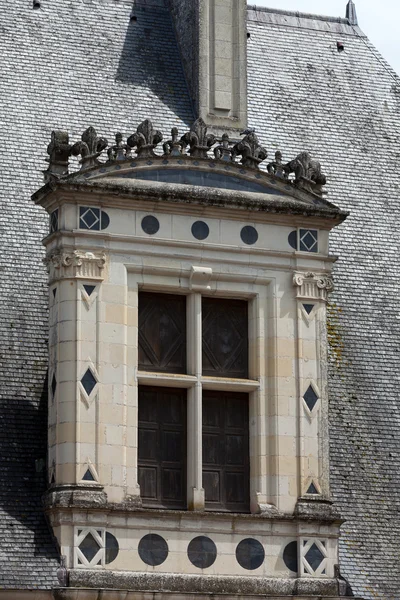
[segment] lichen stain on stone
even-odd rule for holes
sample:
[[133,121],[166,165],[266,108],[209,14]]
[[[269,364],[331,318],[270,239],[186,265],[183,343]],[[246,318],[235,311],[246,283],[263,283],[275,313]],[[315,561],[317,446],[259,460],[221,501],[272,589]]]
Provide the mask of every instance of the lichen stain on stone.
[[340,316],[343,310],[343,309],[334,302],[328,302],[327,307],[327,329],[328,351],[328,356],[329,362],[333,365],[336,370],[340,372],[348,363],[344,358],[344,353],[345,347],[342,335],[342,328],[340,324]]

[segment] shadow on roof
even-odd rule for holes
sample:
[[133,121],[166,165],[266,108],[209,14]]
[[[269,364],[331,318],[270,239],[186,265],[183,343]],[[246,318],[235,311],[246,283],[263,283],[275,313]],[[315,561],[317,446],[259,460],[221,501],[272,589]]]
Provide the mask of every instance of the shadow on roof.
[[143,100],[146,100],[150,115],[155,103],[154,96],[165,105],[183,121],[189,123],[193,122],[193,112],[182,64],[174,32],[171,16],[168,9],[163,6],[154,5],[146,6],[138,3],[133,8],[122,51],[116,76],[116,81],[133,85],[143,90]]

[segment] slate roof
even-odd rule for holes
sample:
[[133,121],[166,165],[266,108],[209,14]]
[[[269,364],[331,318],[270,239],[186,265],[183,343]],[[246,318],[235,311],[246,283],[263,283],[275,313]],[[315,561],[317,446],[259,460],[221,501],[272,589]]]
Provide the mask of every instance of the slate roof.
[[[249,9],[249,124],[256,128],[263,144],[269,151],[279,147],[287,158],[306,148],[317,157],[328,176],[329,200],[352,214],[331,234],[331,252],[340,256],[335,268],[336,289],[329,312],[330,337],[334,347],[330,376],[331,484],[335,499],[348,522],[343,526],[340,548],[342,573],[350,582],[355,594],[367,599],[398,600],[400,596],[399,542],[400,536],[400,424],[399,401],[400,377],[400,227],[400,210],[398,177],[400,157],[400,80],[359,29],[351,27],[344,21],[273,10]],[[338,52],[337,41],[344,43],[344,52]]]
[[43,515],[41,498],[45,485],[46,434],[47,302],[46,272],[42,260],[45,253],[39,242],[47,232],[48,222],[42,208],[33,206],[30,195],[42,185],[45,153],[53,129],[68,129],[72,140],[77,141],[90,124],[110,140],[119,129],[125,135],[133,133],[140,121],[150,116],[167,133],[174,124],[182,130],[194,120],[169,12],[160,0],[137,2],[133,11],[137,20],[130,20],[133,2],[43,0],[41,10],[32,10],[31,2],[24,0],[0,3],[1,51],[2,56],[0,137],[3,151],[0,179],[2,192],[0,203],[0,481],[0,588],[50,588],[58,585],[56,575],[58,564],[56,549]]
[[[334,346],[331,380],[332,488],[346,519],[341,546],[342,571],[356,594],[368,599],[398,600],[400,585],[398,558],[400,481],[399,370],[399,210],[397,174],[399,165],[400,81],[358,28],[351,27],[344,20],[249,8],[249,124],[256,127],[261,141],[271,152],[280,147],[287,159],[306,149],[319,159],[329,177],[329,200],[352,214],[333,234],[332,251],[341,257],[335,268],[337,288],[330,310],[330,331]],[[2,115],[0,129],[3,151],[0,220],[0,397],[1,401],[0,584],[2,588],[29,587],[48,588],[56,585],[57,552],[41,510],[40,495],[44,489],[43,462],[46,444],[46,276],[41,260],[44,253],[37,241],[46,234],[47,220],[42,209],[31,204],[30,196],[42,183],[43,159],[52,128],[67,128],[74,142],[89,124],[110,139],[117,130],[131,134],[139,121],[149,116],[165,132],[174,125],[182,129],[194,119],[170,17],[163,0],[135,2],[133,20],[131,0],[42,0],[42,9],[34,11],[26,0],[0,3],[2,59]],[[344,52],[337,51],[337,41],[344,42]]]

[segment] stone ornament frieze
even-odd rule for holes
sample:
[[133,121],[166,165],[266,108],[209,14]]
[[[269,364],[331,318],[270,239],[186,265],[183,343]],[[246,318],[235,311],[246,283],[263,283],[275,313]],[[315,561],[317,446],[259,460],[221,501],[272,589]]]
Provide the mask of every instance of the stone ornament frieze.
[[296,298],[301,299],[321,300],[326,301],[329,293],[333,291],[334,285],[332,278],[329,275],[311,272],[296,272],[293,276],[293,284],[296,289]]
[[[209,158],[226,163],[240,164],[243,168],[258,171],[261,163],[267,159],[269,153],[260,143],[254,128],[245,129],[240,135],[245,136],[239,141],[230,139],[226,132],[220,139],[209,131],[203,119],[199,118],[192,125],[189,130],[180,137],[177,127],[171,129],[171,138],[162,145],[162,153],[155,151],[164,139],[162,132],[154,128],[152,122],[148,119],[139,124],[135,132],[124,143],[122,134],[118,132],[115,137],[115,144],[110,146],[107,139],[99,136],[93,127],[88,127],[83,133],[80,140],[70,145],[68,132],[60,130],[53,131],[51,141],[47,149],[49,168],[44,172],[46,181],[55,180],[68,176],[69,156],[80,156],[81,173],[100,166],[106,166],[134,158],[148,160],[156,156],[167,157],[189,157],[196,160]],[[312,159],[308,152],[302,152],[288,162],[283,161],[281,151],[276,151],[274,160],[267,165],[267,172],[275,178],[279,179],[315,195],[322,196],[327,177],[322,173],[320,162]],[[101,162],[98,157],[107,149],[107,161]]]
[[51,281],[70,278],[103,280],[104,276],[103,274],[106,263],[106,255],[103,253],[96,253],[79,250],[69,251],[57,249],[49,254],[44,260],[49,273],[49,280]]

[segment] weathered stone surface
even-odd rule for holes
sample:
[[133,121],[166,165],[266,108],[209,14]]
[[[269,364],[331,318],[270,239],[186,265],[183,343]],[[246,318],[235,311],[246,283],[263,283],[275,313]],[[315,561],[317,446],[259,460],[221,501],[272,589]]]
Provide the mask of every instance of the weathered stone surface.
[[238,576],[234,577],[182,575],[178,574],[117,572],[109,571],[95,571],[76,569],[70,571],[70,587],[98,588],[128,590],[144,592],[171,592],[187,594],[201,593],[206,594],[263,595],[268,597],[273,596],[309,596],[330,597],[339,595],[339,585],[337,580],[319,579],[286,579]]

